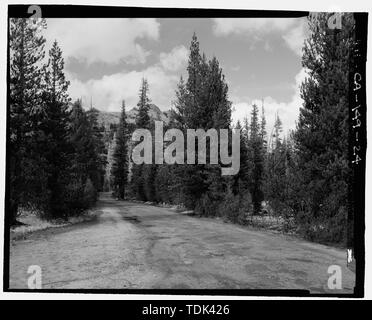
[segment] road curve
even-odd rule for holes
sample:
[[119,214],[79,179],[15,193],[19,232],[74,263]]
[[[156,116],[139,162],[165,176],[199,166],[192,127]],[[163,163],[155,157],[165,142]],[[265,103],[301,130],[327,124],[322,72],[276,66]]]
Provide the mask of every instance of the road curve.
[[[10,289],[27,288],[28,277],[27,270],[30,265],[37,265],[42,268],[42,289],[245,289],[306,289],[314,293],[353,293],[355,274],[346,268],[346,251],[301,240],[296,238],[263,231],[253,230],[214,219],[190,217],[172,210],[140,203],[115,200],[103,193],[97,207],[101,213],[96,220],[67,227],[42,231],[31,234],[25,239],[12,241],[10,251]],[[330,276],[327,269],[332,265],[339,265],[342,271],[342,290],[329,289],[327,284]]]

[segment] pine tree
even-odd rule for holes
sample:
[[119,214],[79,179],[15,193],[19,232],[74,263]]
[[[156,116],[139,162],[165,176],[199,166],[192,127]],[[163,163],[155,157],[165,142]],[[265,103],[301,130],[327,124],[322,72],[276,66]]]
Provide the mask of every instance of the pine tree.
[[[116,126],[110,125],[110,130],[106,133],[109,140],[105,143],[107,143],[107,153],[106,158],[107,164],[105,169],[105,173],[103,191],[106,192],[112,191],[114,188],[113,182],[112,167],[114,157],[114,153],[116,148],[116,130],[117,132]],[[129,163],[128,161],[128,172],[129,170]],[[115,128],[114,132],[113,130],[114,126]],[[129,180],[129,175],[128,178]]]
[[[207,102],[208,108],[206,108],[206,113],[210,111],[212,115],[212,120],[210,126],[216,129],[229,129],[231,122],[231,108],[232,104],[228,97],[228,86],[225,80],[225,76],[223,75],[222,70],[216,57],[212,57],[214,58],[209,62],[209,70],[207,78],[208,90],[208,98]],[[205,115],[208,119],[208,114]]]
[[[202,92],[202,104],[204,107],[203,119],[205,119],[204,124],[206,129],[213,128],[218,130],[221,129],[230,129],[231,119],[231,103],[228,98],[228,87],[218,61],[216,57],[213,57],[208,64],[208,70],[203,81],[204,84]],[[226,191],[228,190],[231,183],[231,179],[221,176],[221,164],[216,165],[207,165],[205,169],[205,173],[207,177],[206,181],[208,186],[207,195],[213,204],[219,204],[225,199]],[[209,146],[207,146],[207,163],[209,163]]]
[[[176,90],[176,99],[173,103],[175,109],[172,109],[170,123],[169,125],[175,128],[181,129],[185,135],[187,128],[193,128],[191,124],[196,122],[192,117],[196,109],[192,104],[196,103],[197,98],[195,94],[191,94],[188,88],[192,89],[196,92],[196,87],[188,80],[185,82],[183,78],[181,77]],[[178,195],[178,200],[187,207],[193,209],[195,205],[195,199],[200,192],[199,187],[202,183],[201,177],[196,171],[195,166],[183,165],[177,164],[172,166],[175,179],[173,179],[169,187],[172,188],[174,194]],[[197,72],[196,67],[191,68],[190,65],[188,68],[195,78]],[[198,44],[195,34],[194,37],[194,43],[191,47],[195,47],[198,53]],[[201,58],[196,54],[194,53],[195,59],[199,60]],[[187,144],[185,140],[185,155],[187,152]],[[189,62],[189,65],[196,63],[194,62]],[[184,159],[184,163],[186,163],[186,156]],[[190,55],[189,61],[191,58],[191,53]]]
[[[45,20],[19,19],[11,18],[10,23],[9,45],[10,49],[10,74],[9,125],[9,143],[8,147],[9,161],[9,206],[6,211],[11,224],[15,223],[19,205],[22,201],[24,205],[31,202],[39,207],[39,198],[47,192],[44,190],[45,180],[44,170],[40,170],[43,166],[44,159],[35,151],[35,143],[41,134],[37,127],[43,109],[41,95],[42,89],[42,81],[41,64],[45,54],[44,50],[45,40],[40,31],[46,26]],[[35,190],[33,195],[28,194]],[[27,188],[32,184],[33,188]]]
[[[148,197],[149,194],[146,195],[145,189],[154,189],[154,182],[151,178],[156,178],[149,174],[148,166],[152,166],[154,165],[142,164],[138,165],[134,163],[132,169],[131,183],[132,187],[132,191],[138,200],[149,200]],[[149,88],[147,80],[143,77],[139,93],[138,112],[136,117],[136,121],[135,126],[140,129],[146,129],[150,130],[151,128],[150,118],[148,113],[150,106],[149,92]]]
[[[93,180],[98,176],[100,168],[97,165],[97,159],[99,158],[93,135],[92,125],[88,118],[87,114],[82,107],[81,100],[77,100],[73,105],[71,112],[71,120],[70,139],[74,152],[71,161],[71,175],[70,182],[68,186],[70,193],[69,199],[67,200],[71,209],[78,210],[86,209],[92,203],[91,199],[97,200],[97,190]],[[88,195],[84,192],[90,191]]]
[[238,173],[233,178],[233,182],[232,191],[234,195],[237,195],[247,193],[249,186],[249,173],[248,150],[248,141],[247,136],[244,129],[238,120],[236,127],[236,129],[240,130],[240,169]]
[[72,173],[72,179],[79,180],[83,182],[88,178],[87,156],[88,150],[93,148],[93,144],[88,134],[89,126],[86,114],[82,106],[82,101],[78,99],[74,102],[71,110],[70,121],[70,141],[73,147],[74,155],[73,153],[71,169]]
[[127,185],[128,175],[128,128],[126,118],[125,107],[125,103],[123,100],[122,104],[121,115],[118,129],[116,135],[116,144],[113,157],[112,171],[111,171],[114,188],[115,193],[119,199],[125,199],[125,190]]
[[266,126],[266,122],[264,106],[263,101],[262,101],[261,118],[261,138],[263,142],[263,146],[266,152],[267,144],[267,137]]
[[281,139],[282,123],[278,114],[276,114],[272,137],[271,147],[270,148],[267,156],[265,182],[265,197],[268,201],[275,214],[279,216],[282,216],[288,213],[287,200],[288,174],[289,164],[288,165],[290,151],[287,147],[286,141]]
[[45,139],[42,152],[48,163],[48,188],[50,192],[49,205],[50,214],[55,217],[65,216],[67,210],[64,205],[65,190],[64,188],[68,181],[69,156],[71,152],[71,147],[69,143],[69,121],[70,113],[68,109],[68,104],[70,100],[67,93],[69,82],[65,79],[64,70],[64,61],[62,57],[62,52],[55,40],[49,52],[49,59],[47,64],[44,68],[44,77],[45,89],[43,93],[43,101],[45,105],[45,112],[44,117],[40,126],[45,133]]
[[187,96],[187,91],[185,82],[182,76],[181,76],[178,84],[177,85],[176,95],[176,99],[173,103],[175,109],[171,109],[170,120],[173,126],[179,128],[177,129],[185,130],[186,128],[186,114],[187,108],[186,110]]
[[66,105],[68,104],[70,100],[68,96],[67,90],[70,83],[65,79],[64,68],[64,60],[62,56],[62,52],[56,40],[53,43],[52,47],[49,51],[49,59],[47,64],[44,68],[44,73],[45,89],[47,93],[48,97],[48,101],[52,103],[60,103]]
[[149,88],[147,80],[143,77],[142,81],[139,94],[139,101],[137,104],[138,109],[138,113],[136,117],[136,127],[139,128],[146,129],[150,129],[150,118],[148,113],[150,106],[150,100],[148,96],[149,92]]
[[186,84],[186,88],[187,92],[186,99],[187,106],[185,110],[185,116],[186,126],[189,128],[197,128],[196,124],[198,124],[202,118],[200,116],[200,104],[199,100],[201,85],[202,85],[201,72],[202,59],[199,48],[199,43],[196,35],[194,32],[192,39],[190,47],[190,51],[187,70],[188,74],[188,78]]
[[250,183],[250,187],[249,187],[252,198],[253,206],[253,213],[256,215],[261,212],[261,203],[264,198],[263,191],[264,163],[263,142],[260,127],[259,118],[258,120],[259,114],[257,105],[253,104],[252,109],[250,127],[249,151]]
[[310,34],[305,43],[302,60],[303,67],[308,70],[308,77],[301,86],[301,94],[304,102],[300,112],[297,130],[294,136],[296,150],[298,161],[296,169],[298,193],[297,197],[299,213],[298,218],[307,236],[328,241],[344,241],[346,237],[346,220],[348,208],[348,181],[350,174],[348,163],[349,89],[349,78],[351,55],[355,42],[353,36],[354,21],[352,14],[346,13],[342,15],[342,28],[338,30],[329,30],[327,21],[331,13],[323,13],[318,15],[318,19],[309,21]]
[[105,129],[98,124],[98,119],[99,111],[93,107],[92,103],[90,109],[86,113],[87,120],[89,127],[88,126],[89,133],[93,148],[91,151],[91,155],[89,159],[88,167],[89,175],[94,187],[98,191],[102,191],[103,187],[105,170],[106,162],[106,151],[103,134]]
[[[200,128],[207,128],[205,123],[208,118],[205,118],[204,110],[205,106],[202,101],[202,95],[206,88],[202,87],[204,83],[202,77],[202,73],[206,68],[205,56],[201,57],[199,46],[199,42],[195,33],[194,32],[190,46],[190,51],[187,69],[188,77],[186,83],[186,89],[183,96],[180,96],[179,104],[184,103],[185,127],[193,129]],[[204,170],[205,166],[197,164],[198,163],[197,154],[197,148],[195,148],[195,165],[185,165],[179,168],[178,173],[180,177],[182,187],[181,191],[184,203],[189,209],[194,209],[198,202],[206,191],[208,187]]]
[[249,139],[250,126],[248,116],[245,116],[243,120],[243,133],[247,142]]
[[[228,98],[228,87],[216,56],[208,61],[205,55],[200,53],[198,38],[194,34],[191,41],[189,58],[187,70],[188,76],[186,83],[181,79],[176,92],[177,99],[174,104],[175,108],[172,119],[176,126],[184,130],[188,128],[193,129],[200,128],[206,130],[211,128],[220,129],[229,129],[231,121],[231,103]],[[175,174],[178,178],[182,200],[186,206],[203,214],[216,214],[218,203],[223,200],[224,194],[229,180],[221,177],[221,164],[211,165],[196,164],[192,166],[188,165],[176,166]],[[207,163],[209,163],[209,152],[210,148],[207,143]],[[196,163],[198,163],[197,145],[195,148]]]
[[281,136],[282,132],[282,122],[278,114],[277,113],[275,117],[274,128],[274,132],[272,138],[272,149],[274,150],[279,148],[282,142]]

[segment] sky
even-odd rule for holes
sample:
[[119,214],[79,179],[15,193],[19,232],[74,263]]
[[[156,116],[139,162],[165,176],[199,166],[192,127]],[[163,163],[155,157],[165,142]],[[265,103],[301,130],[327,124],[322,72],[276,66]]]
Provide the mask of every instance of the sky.
[[66,77],[70,82],[69,92],[72,99],[82,98],[84,107],[89,107],[91,100],[95,108],[106,111],[120,111],[121,102],[124,98],[128,110],[136,106],[142,77],[148,78],[151,101],[164,111],[170,109],[175,98],[175,90],[181,74],[185,77],[190,44],[194,31],[200,43],[200,49],[209,59],[216,56],[219,61],[229,87],[229,98],[233,105],[233,122],[250,114],[252,102],[260,107],[264,104],[268,133],[272,129],[276,112],[281,117],[284,131],[295,128],[301,101],[299,87],[306,75],[301,63],[301,49],[307,34],[307,18],[224,18],[208,19],[204,18],[158,19],[153,18],[137,19],[53,19],[49,18],[45,32],[48,48],[56,39],[64,53]]

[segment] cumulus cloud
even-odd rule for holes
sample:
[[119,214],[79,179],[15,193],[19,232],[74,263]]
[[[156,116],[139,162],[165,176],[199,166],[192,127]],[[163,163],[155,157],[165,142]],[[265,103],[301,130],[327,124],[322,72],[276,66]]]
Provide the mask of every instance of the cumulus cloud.
[[[295,129],[299,114],[299,110],[303,102],[300,96],[300,86],[304,79],[306,78],[307,74],[304,68],[302,68],[295,78],[295,84],[293,85],[294,93],[289,103],[279,102],[269,96],[264,98],[264,103],[265,115],[267,123],[267,132],[270,134],[275,122],[275,115],[278,114],[283,123],[283,133],[287,134],[288,130]],[[253,98],[251,103],[244,101],[238,101],[232,105],[234,109],[232,116],[234,124],[239,120],[242,121],[246,115],[250,120],[250,115],[252,108],[252,104],[256,104],[259,108],[261,113],[262,99]]]
[[160,24],[154,19],[100,19],[89,18],[85,19],[47,19],[48,28],[45,32],[46,40],[51,44],[56,38],[63,51],[65,57],[73,57],[89,64],[96,62],[102,62],[110,64],[117,63],[122,60],[129,63],[143,63],[149,53],[138,43],[138,39],[144,39],[157,40],[159,37],[159,30]]
[[154,66],[140,71],[122,72],[110,75],[106,75],[99,79],[92,79],[86,82],[83,82],[75,78],[68,76],[71,82],[69,94],[75,99],[82,97],[86,106],[92,97],[94,107],[100,110],[107,111],[120,111],[121,102],[124,98],[128,109],[135,107],[138,101],[138,94],[142,76],[148,80],[150,90],[149,95],[153,103],[163,110],[169,109],[171,100],[174,95],[174,91],[179,77],[167,74],[163,69],[158,66]]
[[67,73],[67,77],[71,83],[69,90],[70,95],[73,99],[82,98],[87,106],[92,98],[94,106],[98,109],[106,111],[119,111],[123,99],[125,100],[128,109],[137,105],[139,88],[143,76],[148,80],[150,92],[149,95],[153,103],[163,110],[168,110],[171,106],[179,76],[173,72],[180,69],[187,60],[187,52],[186,48],[182,46],[174,47],[170,52],[160,54],[158,63],[139,71],[123,71],[110,75],[106,75],[99,79],[91,79],[85,82],[79,80],[71,73]]
[[185,46],[181,45],[174,48],[168,53],[161,53],[160,56],[160,62],[163,67],[168,70],[172,71],[176,71],[180,69],[185,66],[188,59],[188,50]]
[[[215,18],[213,28],[214,34],[217,36],[227,36],[233,34],[248,36],[253,36],[253,40],[258,41],[262,36],[273,33],[279,33],[287,46],[297,54],[301,56],[301,48],[307,32],[307,24],[305,18],[248,18],[244,19],[224,18]],[[269,42],[265,42],[265,47],[269,46]]]

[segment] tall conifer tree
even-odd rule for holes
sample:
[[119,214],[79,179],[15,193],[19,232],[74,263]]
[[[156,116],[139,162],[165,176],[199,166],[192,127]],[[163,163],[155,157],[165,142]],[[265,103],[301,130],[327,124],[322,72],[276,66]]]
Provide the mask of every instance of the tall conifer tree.
[[257,105],[253,104],[252,109],[250,127],[249,147],[250,181],[250,192],[252,197],[253,207],[253,213],[257,215],[261,210],[261,203],[264,199],[263,194],[264,163],[263,142],[262,137],[262,133],[260,129],[259,117],[259,113]]
[[114,187],[114,191],[119,199],[124,199],[125,195],[125,190],[127,185],[128,175],[128,127],[126,117],[125,107],[125,103],[123,100],[122,105],[120,120],[118,128],[116,135],[116,143],[113,158],[113,162],[112,169],[111,173],[113,177],[112,179]]
[[64,215],[66,210],[64,203],[65,191],[65,186],[68,182],[69,157],[71,153],[69,141],[69,121],[70,113],[68,109],[68,104],[70,100],[67,93],[69,82],[65,79],[64,70],[64,61],[62,56],[62,52],[55,40],[49,52],[49,57],[48,62],[44,69],[44,75],[45,89],[43,93],[43,101],[45,105],[45,116],[40,127],[42,128],[45,134],[45,138],[42,151],[48,163],[48,188],[50,192],[49,206],[50,214],[55,217],[59,217]]
[[[35,143],[40,135],[37,125],[43,109],[41,94],[42,90],[42,61],[45,55],[44,47],[45,39],[40,32],[46,25],[45,20],[41,19],[11,18],[10,23],[9,45],[10,49],[10,91],[9,108],[9,143],[7,151],[9,155],[9,206],[6,211],[11,224],[15,223],[18,208],[21,203],[25,204],[36,199],[31,199],[32,196],[39,197],[47,192],[43,189],[45,183],[42,179],[43,173],[40,169],[43,165],[44,160],[39,155],[35,149]],[[33,190],[37,193],[33,195],[28,194]]]
[[[298,160],[298,165],[296,169],[298,185],[298,199],[301,215],[301,222],[309,237],[316,237],[323,240],[342,241],[346,239],[347,214],[349,205],[348,200],[348,180],[350,176],[350,171],[348,163],[349,103],[349,75],[353,49],[355,44],[354,37],[354,24],[353,14],[345,12],[342,16],[342,29],[329,30],[328,21],[332,13],[319,13],[316,19],[309,19],[309,25],[310,33],[303,50],[302,64],[308,71],[308,77],[303,83],[301,89],[301,95],[304,102],[300,112],[297,130],[294,137]],[[312,230],[319,230],[319,234],[314,234]],[[323,230],[319,225],[326,226]],[[328,226],[332,226],[331,230]]]
[[[139,164],[141,165],[133,164],[131,180],[132,190],[135,196],[139,200],[154,200],[152,199],[148,199],[148,189],[153,190],[153,184],[152,176],[149,171],[152,171],[148,167],[153,165]],[[136,118],[136,128],[141,129],[146,129],[151,130],[151,125],[150,118],[148,113],[150,106],[149,92],[149,88],[147,80],[143,77],[139,93],[139,100],[137,104],[138,112]],[[155,179],[154,175],[153,179]]]

